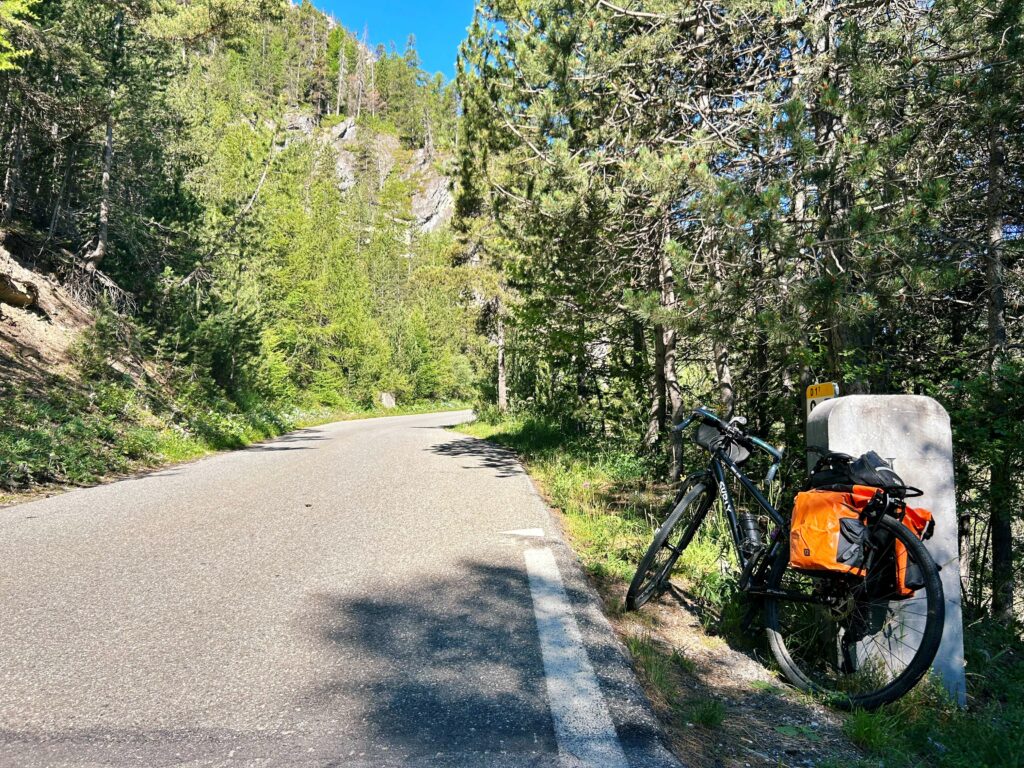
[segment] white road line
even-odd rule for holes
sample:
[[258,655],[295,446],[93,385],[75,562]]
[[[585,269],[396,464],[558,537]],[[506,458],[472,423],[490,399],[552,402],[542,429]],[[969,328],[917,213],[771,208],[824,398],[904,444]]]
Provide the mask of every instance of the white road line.
[[533,548],[525,551],[525,559],[540,642],[549,703],[563,768],[629,768],[587,653],[553,554],[549,548]]
[[501,535],[506,535],[527,538],[545,538],[545,534],[542,528],[531,528],[529,529],[522,529],[503,531]]

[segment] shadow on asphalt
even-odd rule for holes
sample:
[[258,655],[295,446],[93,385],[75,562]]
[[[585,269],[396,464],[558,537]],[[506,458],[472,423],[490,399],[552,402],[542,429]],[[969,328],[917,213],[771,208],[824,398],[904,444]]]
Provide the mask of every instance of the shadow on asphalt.
[[[525,568],[470,560],[454,564],[443,576],[430,579],[413,578],[399,585],[382,580],[375,595],[348,596],[322,593],[311,597],[316,602],[310,613],[314,640],[327,645],[331,652],[324,683],[296,704],[331,719],[358,711],[365,726],[361,738],[371,740],[373,750],[387,748],[388,754],[409,759],[439,757],[433,765],[489,765],[486,755],[450,762],[441,757],[469,753],[506,752],[519,758],[500,765],[549,765],[545,758],[557,753],[531,596]],[[599,609],[575,613],[609,708],[620,714],[616,729],[623,746],[638,753],[660,742],[661,734],[655,720],[638,717],[635,708],[639,693],[633,673]],[[583,577],[563,571],[567,593],[573,605],[584,606],[590,599]],[[330,766],[346,766],[344,758]]]
[[522,476],[523,472],[514,453],[502,447],[486,441],[473,438],[461,438],[444,443],[431,446],[428,450],[438,455],[459,458],[471,457],[479,462],[474,465],[463,465],[463,469],[487,469],[495,471],[498,477]]
[[140,482],[148,480],[172,477],[181,474],[180,468],[156,468],[143,471],[131,476],[116,479],[131,482]]
[[545,681],[527,577],[523,569],[473,562],[456,565],[446,577],[417,583],[410,589],[381,588],[377,596],[348,597],[326,594],[317,595],[315,635],[332,649],[334,677],[311,693],[312,705],[330,717],[332,711],[361,711],[365,729],[362,738],[369,739],[377,750],[386,747],[390,756],[407,758],[490,752],[553,754],[557,749],[546,699]]
[[307,429],[295,432],[261,443],[250,446],[244,449],[245,451],[258,452],[297,450],[310,450],[316,447],[311,445],[303,446],[290,446],[289,443],[303,443],[328,440],[329,436],[319,430]]

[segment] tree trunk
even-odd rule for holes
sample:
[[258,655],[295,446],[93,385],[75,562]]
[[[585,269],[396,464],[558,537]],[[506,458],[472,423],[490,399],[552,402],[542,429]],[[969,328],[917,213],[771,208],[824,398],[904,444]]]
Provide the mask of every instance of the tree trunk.
[[113,142],[114,120],[113,113],[110,113],[107,118],[102,174],[100,207],[97,240],[96,246],[86,259],[86,269],[91,272],[97,269],[107,254],[109,231],[111,175],[113,156]]
[[1005,285],[1005,269],[1003,260],[1004,220],[1002,209],[1005,165],[1005,150],[997,128],[990,129],[989,144],[988,195],[988,247],[986,257],[986,276],[988,295],[988,325],[990,350],[994,359],[1004,353],[1007,345]]
[[59,187],[51,216],[50,226],[47,234],[48,239],[52,239],[56,232],[59,222],[62,205],[69,186],[77,152],[77,145],[73,145],[69,151],[65,163],[65,168],[61,183]]
[[356,89],[357,87],[355,111],[355,116],[357,120],[361,117],[361,112],[364,89],[365,72],[364,53],[363,49],[357,46]]
[[992,610],[994,618],[1008,625],[1013,623],[1014,576],[1013,567],[1013,482],[1005,436],[1001,433],[1007,417],[999,367],[1007,350],[1005,283],[1005,269],[1003,259],[1004,231],[1003,200],[1005,176],[1005,152],[998,126],[990,128],[987,206],[988,212],[988,245],[986,257],[987,308],[991,374],[992,424],[996,431],[994,444],[998,449],[990,468],[989,504],[991,523],[992,557]]
[[[665,359],[664,364],[667,405],[671,413],[671,426],[676,426],[682,419],[683,403],[682,394],[676,372],[677,346],[677,334],[675,330],[666,328],[664,336],[665,340]],[[682,472],[682,436],[678,433],[672,432],[672,480],[678,480]]]
[[375,90],[375,65],[372,58],[368,58],[367,63],[369,70],[369,74],[367,94],[371,113],[371,116],[376,117],[376,106],[377,96]]
[[18,118],[15,124],[12,142],[11,160],[5,176],[3,195],[3,206],[2,221],[4,225],[9,224],[13,219],[17,203],[23,158],[23,115],[19,114]]
[[506,413],[508,409],[506,352],[506,334],[501,301],[498,299],[496,316],[497,332],[497,406],[500,413]]
[[[677,331],[666,325],[660,325],[661,332],[662,380],[664,384],[664,403],[663,414],[666,410],[671,418],[671,425],[675,427],[682,419],[682,395],[676,372],[677,346]],[[658,263],[658,277],[660,296],[660,304],[663,309],[673,309],[676,303],[673,265],[667,248],[670,232],[668,220],[666,216]],[[673,432],[671,438],[672,451],[671,478],[676,481],[682,474],[682,435]]]
[[1014,591],[1015,583],[1013,567],[1013,537],[1012,532],[1013,510],[1013,482],[1006,450],[992,463],[990,474],[990,499],[992,555],[992,616],[1009,627],[1014,621]]
[[346,68],[347,62],[347,58],[345,50],[345,40],[343,34],[339,46],[338,62],[339,66],[339,74],[337,86],[337,94],[336,115],[341,115],[343,101],[347,99],[345,84],[346,85],[345,79],[347,75]]
[[425,155],[428,159],[432,159],[434,154],[434,141],[432,128],[429,114],[426,106],[424,103],[423,110],[424,140],[424,151]]
[[[720,396],[720,404],[721,412],[726,419],[732,416],[735,404],[735,394],[729,358],[730,354],[728,344],[723,341],[719,332],[712,341],[712,352]],[[715,284],[715,294],[721,296],[723,292],[724,272],[717,245],[712,244],[711,269]],[[733,328],[726,328],[726,332],[731,332]]]
[[665,361],[665,330],[661,324],[655,324],[653,328],[654,340],[654,361],[650,401],[648,426],[643,443],[646,449],[653,449],[658,443],[661,435],[665,428],[667,408],[666,402]]

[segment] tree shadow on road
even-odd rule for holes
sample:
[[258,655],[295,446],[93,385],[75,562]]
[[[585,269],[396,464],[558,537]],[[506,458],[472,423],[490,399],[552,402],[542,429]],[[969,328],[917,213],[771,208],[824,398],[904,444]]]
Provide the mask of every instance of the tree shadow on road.
[[428,450],[438,455],[457,458],[470,458],[476,461],[471,465],[463,465],[463,469],[486,469],[495,471],[496,475],[502,478],[525,475],[516,455],[512,451],[490,442],[474,438],[458,438],[451,441],[431,446]]
[[318,594],[314,610],[314,639],[327,645],[337,672],[304,701],[324,714],[361,712],[370,749],[386,750],[391,758],[476,753],[551,753],[557,750],[546,700],[545,684],[528,583],[523,569],[480,563],[459,564],[450,575],[398,590],[383,586],[378,597]]
[[274,439],[252,445],[243,450],[253,452],[265,452],[299,450],[310,450],[315,449],[316,445],[290,445],[294,443],[310,443],[327,440],[329,436],[320,430],[312,429],[303,429]]

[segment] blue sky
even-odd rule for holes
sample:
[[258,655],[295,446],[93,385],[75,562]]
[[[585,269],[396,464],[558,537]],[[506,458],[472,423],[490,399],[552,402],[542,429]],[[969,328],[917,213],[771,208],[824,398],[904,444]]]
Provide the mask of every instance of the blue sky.
[[381,43],[388,47],[393,41],[399,51],[403,51],[409,34],[414,34],[423,67],[428,72],[440,71],[449,80],[454,77],[455,60],[459,46],[472,19],[474,4],[473,0],[314,0],[314,5],[337,18],[345,26],[360,36],[367,27],[372,46]]

